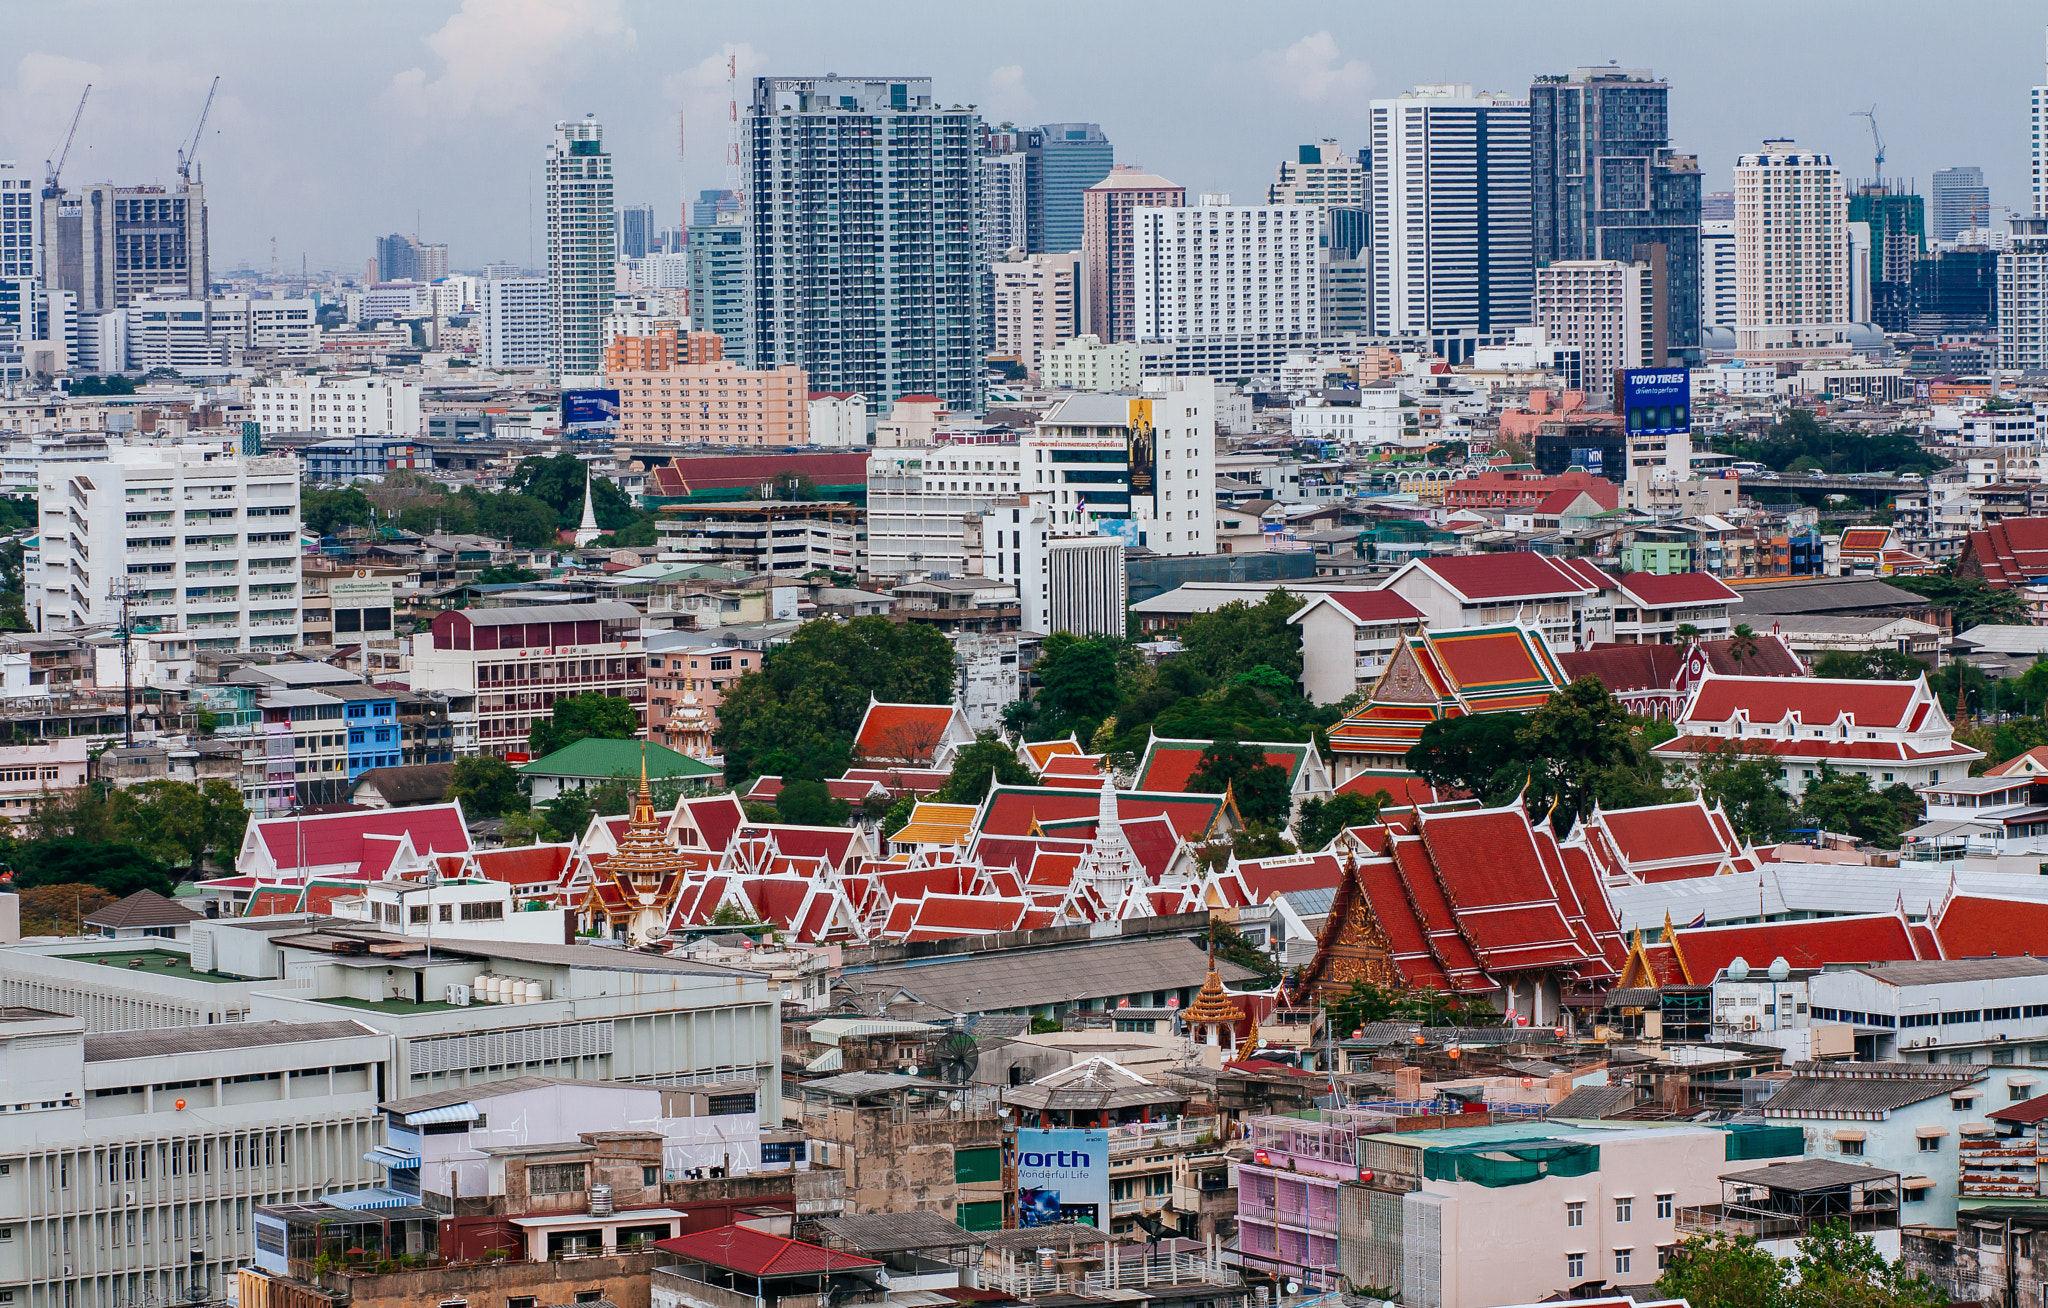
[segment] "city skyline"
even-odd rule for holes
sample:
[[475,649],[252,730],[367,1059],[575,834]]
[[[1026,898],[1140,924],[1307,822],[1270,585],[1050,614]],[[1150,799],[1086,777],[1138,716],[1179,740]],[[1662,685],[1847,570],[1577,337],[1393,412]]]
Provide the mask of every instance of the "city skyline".
[[[2037,15],[2009,5],[1978,14],[1975,42],[1935,40],[1955,26],[1942,15],[1898,5],[1769,10],[1776,39],[1764,47],[1746,39],[1752,5],[1679,16],[1590,11],[1572,28],[1505,5],[1484,5],[1454,31],[1433,29],[1426,14],[1287,5],[1246,14],[1217,5],[1164,32],[1138,12],[1053,6],[1042,23],[1019,29],[914,4],[884,29],[808,3],[734,15],[695,15],[622,0],[469,0],[461,5],[273,11],[198,6],[175,25],[119,21],[124,4],[70,6],[11,19],[17,59],[0,67],[0,155],[34,171],[56,151],[85,82],[95,85],[64,182],[167,183],[213,74],[225,74],[198,153],[213,212],[214,267],[268,266],[274,236],[281,265],[359,271],[373,239],[396,230],[448,245],[457,268],[503,259],[538,269],[545,259],[543,182],[535,160],[553,122],[593,113],[608,124],[621,204],[653,204],[658,226],[679,225],[683,195],[724,184],[726,53],[736,50],[740,75],[930,76],[940,103],[975,103],[989,123],[1100,122],[1118,159],[1245,203],[1261,199],[1278,163],[1306,141],[1364,141],[1367,103],[1433,80],[1524,96],[1533,77],[1602,62],[1649,69],[1670,82],[1672,147],[1699,154],[1705,191],[1727,190],[1735,157],[1767,137],[1790,137],[1834,155],[1851,182],[1870,173],[1870,131],[1854,111],[1876,105],[1887,147],[1886,176],[1915,181],[1924,195],[1937,168],[1981,166],[1994,204],[2028,210],[2028,89],[2044,81]],[[277,51],[349,48],[351,59],[303,65]],[[676,162],[677,110],[688,115],[689,161]],[[1131,49],[1143,47],[1159,73],[1132,78]],[[1073,23],[1086,20],[1100,39],[1072,42]]]

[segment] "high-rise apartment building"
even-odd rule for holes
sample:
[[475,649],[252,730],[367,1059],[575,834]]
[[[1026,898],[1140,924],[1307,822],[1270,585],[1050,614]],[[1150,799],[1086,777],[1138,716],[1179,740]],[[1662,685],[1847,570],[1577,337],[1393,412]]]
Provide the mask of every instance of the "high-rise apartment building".
[[449,274],[448,247],[444,244],[419,242],[415,237],[394,233],[376,240],[376,280],[429,282]]
[[42,203],[36,193],[36,184],[31,171],[9,160],[0,160],[0,278],[42,278]]
[[1312,205],[1227,206],[1137,208],[1134,244],[1135,340],[1168,342],[1212,338],[1254,338],[1314,345],[1322,339],[1319,254],[1320,211]]
[[1736,325],[1737,284],[1734,219],[1730,218],[1702,221],[1700,242],[1700,320],[1702,328],[1724,328],[1732,331]]
[[872,576],[895,578],[915,573],[957,578],[971,574],[966,532],[969,520],[992,511],[998,500],[1019,494],[1021,458],[1019,443],[908,445],[872,451],[867,463],[867,507],[864,570]]
[[1536,320],[1550,343],[1581,350],[1587,389],[1597,407],[1607,407],[1612,398],[1615,373],[1622,369],[1658,366],[1659,313],[1663,288],[1657,285],[1649,262],[1626,263],[1616,260],[1559,260],[1536,270]]
[[1064,253],[1082,248],[1085,217],[1083,194],[1110,174],[1113,164],[1113,147],[1096,123],[1052,123],[1038,127],[1026,151],[1031,158],[1027,226],[1027,253]]
[[1964,230],[1988,226],[1990,219],[1989,195],[1981,167],[1960,166],[1934,171],[1930,186],[1932,238],[1944,242],[1955,242]]
[[818,390],[862,393],[884,407],[903,395],[933,394],[954,412],[982,408],[983,264],[977,237],[979,117],[971,108],[943,108],[933,100],[931,80],[841,77],[756,78],[743,129],[749,360],[757,367],[799,366]]
[[45,632],[111,625],[122,619],[117,590],[127,590],[132,620],[190,634],[195,652],[293,648],[299,643],[299,464],[291,458],[241,458],[197,446],[163,447],[110,447],[106,462],[87,465],[46,462],[39,469],[39,502],[46,506],[41,535],[42,613]]
[[1476,93],[1468,84],[1428,84],[1393,99],[1373,100],[1370,107],[1373,186],[1371,221],[1375,326],[1381,333],[1418,338],[1438,353],[1460,361],[1478,341],[1497,339],[1532,320],[1534,288],[1529,102],[1494,93]]
[[691,329],[714,332],[723,337],[729,356],[744,359],[748,353],[748,309],[744,227],[737,212],[727,212],[714,223],[688,229],[688,288]]
[[196,181],[173,187],[118,187],[106,182],[88,186],[77,196],[61,194],[43,200],[42,227],[44,279],[48,287],[76,292],[80,315],[95,315],[127,306],[136,296],[168,289],[195,299],[206,299],[210,289],[207,218],[203,186]]
[[550,363],[555,375],[593,375],[602,370],[602,324],[614,298],[616,254],[612,159],[604,150],[602,128],[593,114],[580,121],[558,121],[546,155],[546,202]]
[[2048,85],[2037,85],[2032,88],[2030,99],[2031,133],[2031,179],[2032,213],[2036,216],[2048,216],[2048,152],[2048,123]]
[[480,284],[480,348],[482,365],[492,368],[537,368],[549,364],[549,280],[543,277],[494,277]]
[[[1539,77],[1530,88],[1534,257],[1537,265],[1563,260],[1642,261],[1662,270],[1667,320],[1661,336],[1664,347],[1682,361],[1699,359],[1699,243],[1701,176],[1696,157],[1670,149],[1668,121],[1669,86],[1645,69],[1581,67],[1566,75]],[[1643,247],[1664,246],[1661,262]]]
[[1007,260],[1011,250],[1028,250],[1027,155],[1021,152],[1004,154],[983,154],[976,157],[980,175],[980,228],[984,261],[990,266]]
[[1034,380],[1041,377],[1042,355],[1063,345],[1079,333],[1081,253],[1073,252],[1029,255],[1013,262],[1000,262],[992,266],[994,355],[1015,359]]
[[1764,141],[1761,151],[1739,156],[1734,172],[1737,281],[1737,347],[1742,353],[1820,349],[1845,344],[1850,319],[1847,208],[1841,175],[1828,154],[1800,150],[1789,140]]
[[1048,529],[1053,535],[1108,534],[1163,555],[1203,555],[1215,550],[1215,383],[1207,378],[1145,378],[1134,394],[1077,393],[1057,402],[1022,441],[1021,493],[1044,501],[1049,511]]
[[2048,217],[2017,217],[2013,217],[2010,246],[1998,254],[1996,264],[1996,308],[1997,336],[1996,367],[2001,370],[2048,371]]
[[1103,180],[1085,190],[1083,197],[1084,227],[1082,243],[1087,283],[1087,320],[1089,332],[1107,343],[1133,340],[1136,332],[1137,291],[1135,283],[1137,210],[1154,207],[1177,207],[1185,204],[1186,188],[1132,166],[1116,166]]
[[1862,184],[1847,198],[1847,222],[1869,224],[1871,235],[1869,274],[1872,283],[1911,283],[1914,265],[1925,253],[1925,207],[1922,197],[1905,191],[1900,183]]
[[618,230],[617,243],[618,257],[635,259],[644,257],[656,248],[656,223],[654,206],[650,204],[621,205],[618,209]]

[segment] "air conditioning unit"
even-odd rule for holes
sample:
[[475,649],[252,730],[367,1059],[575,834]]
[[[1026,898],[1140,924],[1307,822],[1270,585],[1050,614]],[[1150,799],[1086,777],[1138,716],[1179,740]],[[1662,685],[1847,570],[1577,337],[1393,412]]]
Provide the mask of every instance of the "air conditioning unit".
[[446,1003],[455,1006],[469,1006],[471,999],[471,988],[468,984],[451,983],[446,986]]

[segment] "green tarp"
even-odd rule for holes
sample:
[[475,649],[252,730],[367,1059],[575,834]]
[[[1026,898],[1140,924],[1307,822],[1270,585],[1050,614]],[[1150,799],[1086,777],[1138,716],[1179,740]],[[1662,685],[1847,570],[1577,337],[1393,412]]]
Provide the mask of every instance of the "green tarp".
[[1491,1188],[1529,1183],[1547,1176],[1577,1177],[1599,1170],[1599,1149],[1597,1145],[1567,1142],[1534,1142],[1527,1144],[1502,1143],[1431,1149],[1424,1154],[1424,1174],[1429,1180],[1470,1181]]
[[1725,1161],[1749,1160],[1803,1155],[1805,1151],[1804,1129],[1796,1126],[1740,1126],[1726,1129]]

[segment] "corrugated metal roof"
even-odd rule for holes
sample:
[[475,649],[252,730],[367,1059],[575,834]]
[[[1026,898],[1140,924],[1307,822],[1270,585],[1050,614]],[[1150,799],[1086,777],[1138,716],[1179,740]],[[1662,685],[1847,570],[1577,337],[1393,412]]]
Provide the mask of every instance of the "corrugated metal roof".
[[404,1115],[407,1125],[423,1125],[458,1122],[473,1122],[484,1116],[472,1102],[447,1105]]
[[362,1024],[352,1021],[298,1023],[267,1021],[164,1028],[84,1035],[84,1061],[95,1062],[165,1056],[369,1036],[390,1039]]
[[932,1034],[942,1029],[936,1025],[928,1023],[882,1019],[852,1018],[829,1018],[813,1023],[806,1032],[815,1043],[833,1045],[844,1039],[886,1034]]
[[1763,1102],[1764,1117],[1823,1116],[1839,1113],[1886,1113],[1952,1092],[1955,1083],[1947,1080],[1832,1077],[1796,1077],[1783,1084]]

